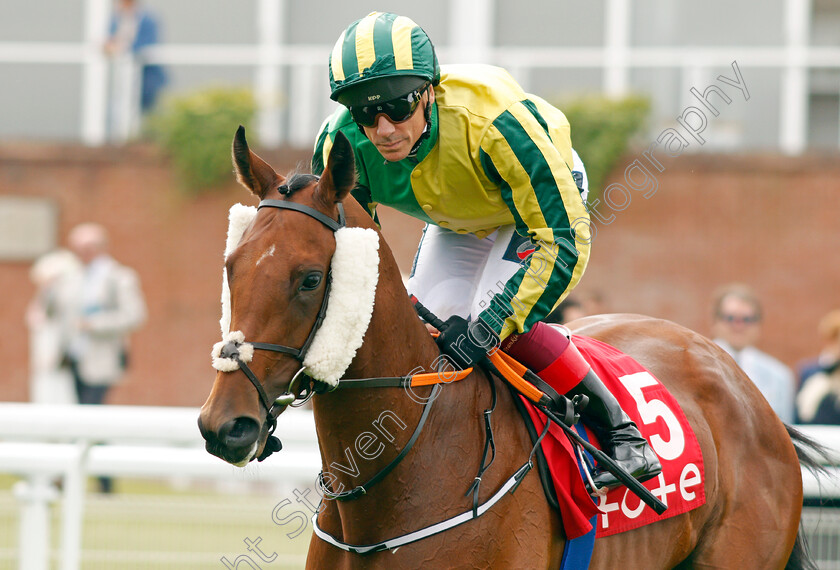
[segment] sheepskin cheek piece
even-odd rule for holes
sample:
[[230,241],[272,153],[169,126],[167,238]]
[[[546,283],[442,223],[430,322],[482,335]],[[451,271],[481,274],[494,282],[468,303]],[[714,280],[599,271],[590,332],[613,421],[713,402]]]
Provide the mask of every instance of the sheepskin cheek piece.
[[[361,345],[372,315],[378,278],[379,254],[379,235],[371,229],[345,227],[335,231],[336,249],[331,262],[332,283],[325,318],[312,343],[303,363],[309,375],[334,387],[343,375]],[[223,273],[221,330],[224,339],[215,345],[212,354],[214,368],[224,371],[232,371],[238,369],[238,362],[229,358],[220,358],[221,347],[231,341],[241,344],[247,354],[245,362],[250,361],[253,349],[240,331],[230,331],[230,293],[225,269]],[[238,245],[245,231],[256,215],[257,208],[237,204],[230,208],[228,233],[225,252],[225,259]]]

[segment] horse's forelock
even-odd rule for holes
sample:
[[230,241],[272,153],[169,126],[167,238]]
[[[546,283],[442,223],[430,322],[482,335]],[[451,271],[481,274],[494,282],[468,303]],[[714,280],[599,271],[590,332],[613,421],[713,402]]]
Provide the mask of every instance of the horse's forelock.
[[277,189],[281,192],[280,193],[287,197],[292,195],[296,192],[309,186],[319,180],[319,177],[313,174],[294,171],[287,178],[286,182]]

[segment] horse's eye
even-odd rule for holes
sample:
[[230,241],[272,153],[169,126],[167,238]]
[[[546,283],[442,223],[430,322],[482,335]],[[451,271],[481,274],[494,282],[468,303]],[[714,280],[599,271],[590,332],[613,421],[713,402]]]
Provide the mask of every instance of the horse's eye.
[[307,275],[303,280],[300,289],[306,291],[310,291],[315,289],[321,284],[322,276],[320,272],[314,272]]

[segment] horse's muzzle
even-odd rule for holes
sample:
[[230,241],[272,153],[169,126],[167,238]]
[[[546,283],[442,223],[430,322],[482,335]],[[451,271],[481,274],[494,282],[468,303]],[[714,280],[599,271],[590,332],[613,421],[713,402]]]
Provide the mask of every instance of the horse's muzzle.
[[260,424],[252,418],[243,416],[226,422],[216,432],[205,428],[200,416],[198,422],[199,429],[206,442],[206,450],[210,453],[229,463],[242,467],[255,458],[259,445],[261,430]]

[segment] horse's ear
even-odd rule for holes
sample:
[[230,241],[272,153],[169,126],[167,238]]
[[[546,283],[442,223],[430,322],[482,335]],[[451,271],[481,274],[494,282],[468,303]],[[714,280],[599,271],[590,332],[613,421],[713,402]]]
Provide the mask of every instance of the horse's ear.
[[343,200],[355,186],[356,180],[355,158],[351,144],[345,135],[339,131],[336,135],[328,157],[327,164],[321,179],[319,189],[327,202],[338,202]]
[[274,169],[249,149],[245,134],[245,128],[240,125],[235,134],[232,145],[232,158],[237,181],[262,200],[270,189],[276,188],[286,180],[276,173]]

